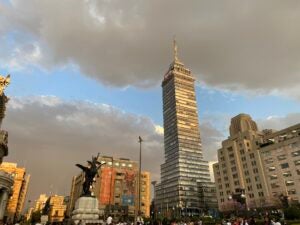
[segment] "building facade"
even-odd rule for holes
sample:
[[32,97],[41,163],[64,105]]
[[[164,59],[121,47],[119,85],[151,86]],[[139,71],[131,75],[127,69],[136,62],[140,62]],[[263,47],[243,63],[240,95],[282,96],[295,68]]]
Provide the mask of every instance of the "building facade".
[[177,54],[177,47],[174,40],[174,59],[165,75],[162,83],[163,95],[164,142],[165,161],[161,166],[161,182],[155,185],[155,204],[159,212],[168,216],[172,213],[182,212],[192,215],[199,215],[203,207],[200,197],[200,184],[210,182],[210,178],[208,162],[203,159],[198,118],[197,106],[194,83],[195,79],[190,70],[186,68],[183,63],[179,61]]
[[46,210],[45,210],[48,215],[48,221],[51,223],[57,222],[61,222],[64,220],[65,216],[66,209],[67,207],[64,203],[65,196],[54,195],[48,198],[45,205]]
[[41,194],[37,200],[36,199],[35,204],[33,210],[35,212],[40,211],[40,212],[44,209],[46,202],[48,198],[46,194]]
[[200,210],[204,213],[201,215],[206,215],[217,216],[218,210],[218,206],[216,189],[215,184],[214,182],[208,182],[204,183],[204,182],[199,185],[200,200],[202,209]]
[[14,182],[12,192],[12,194],[8,201],[8,203],[6,209],[5,216],[7,217],[7,221],[11,221],[12,222],[16,220],[20,219],[21,213],[23,209],[26,196],[29,182],[30,178],[30,175],[26,175],[26,169],[24,168],[17,167],[17,163],[13,163],[3,162],[0,166],[0,170],[12,175]]
[[[252,120],[250,116],[246,114],[240,114],[231,119],[230,129],[229,127],[230,137],[222,142],[222,148],[218,150],[218,163],[213,165],[215,179],[217,192],[218,203],[220,211],[226,211],[251,208],[257,208],[271,196],[267,185],[267,181],[264,174],[264,170],[257,147],[257,143],[262,139],[263,135],[262,133],[258,131],[256,123]],[[237,197],[244,195],[247,206],[242,200]]]
[[[104,156],[98,158],[98,161],[104,164],[98,171],[99,177],[96,177],[96,181],[93,190],[94,195],[98,198],[100,211],[102,215],[106,215],[110,214],[115,217],[130,216],[134,217],[138,209],[138,164],[137,162],[122,158],[119,159],[111,157]],[[150,172],[141,171],[141,204],[140,208],[143,216],[148,217],[150,216]],[[84,181],[84,176],[81,174],[73,178],[70,199],[70,204],[69,211],[72,212],[76,201],[80,196],[82,188],[82,184]]]
[[264,166],[264,170],[265,174],[271,194],[272,199],[275,205],[277,205],[284,207],[283,201],[286,196],[289,204],[296,204],[300,202],[300,189],[299,191],[300,183],[300,124],[298,124],[276,132],[269,132],[265,136],[261,145],[260,143],[259,150],[261,155],[261,159]]
[[72,216],[72,212],[74,209],[76,201],[81,195],[82,191],[82,185],[84,181],[84,174],[82,173],[78,174],[80,175],[74,176],[73,175],[72,181],[70,195],[70,200],[68,205],[67,206],[67,214],[70,218]]
[[299,142],[300,125],[296,125],[277,132],[270,130],[259,131],[256,124],[248,114],[240,114],[231,119],[230,132],[230,137],[222,142],[222,148],[218,150],[218,163],[213,165],[217,194],[218,204],[220,211],[246,210],[246,209],[282,207],[282,201],[286,196],[292,202],[299,202],[299,195],[296,188],[299,184],[300,170],[300,157],[296,154],[300,153]]

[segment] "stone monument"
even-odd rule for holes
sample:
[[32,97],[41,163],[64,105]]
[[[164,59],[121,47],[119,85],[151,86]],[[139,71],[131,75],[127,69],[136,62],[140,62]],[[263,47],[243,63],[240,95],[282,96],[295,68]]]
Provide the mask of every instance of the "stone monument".
[[86,161],[88,162],[88,166],[84,166],[79,164],[76,164],[77,167],[81,168],[84,173],[84,180],[82,192],[81,197],[77,200],[75,204],[75,208],[72,213],[72,220],[73,220],[75,224],[85,225],[86,224],[101,224],[103,220],[99,220],[99,215],[100,213],[98,199],[92,195],[91,189],[93,184],[95,181],[96,174],[98,176],[98,170],[99,170],[102,164],[98,161],[99,153],[97,157],[92,157],[92,161]]
[[8,132],[1,129],[2,121],[5,116],[6,106],[7,101],[8,103],[9,98],[4,94],[4,90],[6,86],[10,83],[10,76],[9,74],[6,78],[0,75],[0,163],[2,163],[3,157],[8,155],[8,149],[7,145],[8,141]]
[[[7,103],[9,99],[4,93],[4,89],[9,85],[10,81],[10,74],[5,77],[4,77],[0,75],[0,165],[2,162],[4,157],[8,155],[8,132],[4,130],[1,129],[2,121],[5,116],[6,107],[6,103]],[[10,174],[3,171],[0,171],[0,222],[2,225],[7,202],[8,204],[8,199],[12,192],[13,181],[14,182],[13,178]]]

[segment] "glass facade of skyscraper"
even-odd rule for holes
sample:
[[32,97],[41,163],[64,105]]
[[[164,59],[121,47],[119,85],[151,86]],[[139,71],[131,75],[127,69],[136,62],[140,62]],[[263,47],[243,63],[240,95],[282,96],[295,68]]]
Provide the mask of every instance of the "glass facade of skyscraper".
[[164,139],[165,161],[161,166],[161,183],[157,184],[155,188],[155,205],[159,212],[169,216],[181,214],[195,215],[199,213],[202,207],[200,197],[200,185],[204,183],[209,183],[210,181],[208,162],[203,159],[198,119],[198,115],[194,83],[195,79],[191,73],[178,59],[175,50],[175,58],[164,77],[162,84],[163,92],[163,107],[164,129]]

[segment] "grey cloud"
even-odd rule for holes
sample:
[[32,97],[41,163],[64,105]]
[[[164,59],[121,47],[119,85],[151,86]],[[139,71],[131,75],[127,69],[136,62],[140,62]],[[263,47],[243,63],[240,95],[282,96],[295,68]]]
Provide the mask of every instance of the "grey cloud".
[[203,151],[205,160],[214,161],[217,159],[217,148],[218,150],[221,146],[221,141],[225,139],[224,136],[224,134],[213,126],[209,121],[204,121],[204,122],[200,124],[201,138],[202,139]]
[[138,160],[139,147],[138,140],[140,134],[145,140],[143,147],[143,169],[151,172],[153,179],[159,179],[159,167],[163,159],[163,140],[162,135],[155,132],[155,124],[148,118],[127,113],[108,105],[101,105],[80,101],[66,102],[56,97],[42,96],[41,97],[23,98],[12,98],[9,103],[6,117],[3,124],[2,128],[8,130],[9,134],[9,156],[4,160],[16,162],[21,166],[25,166],[31,175],[31,179],[29,193],[29,198],[33,200],[41,193],[48,193],[69,194],[72,176],[77,175],[80,171],[75,167],[75,163],[83,163],[93,155],[95,155],[99,152],[103,155],[111,155],[115,157],[126,157],[134,160]]
[[[151,179],[160,180],[160,166],[164,160],[163,155],[163,134],[157,130],[157,126],[149,118],[128,113],[108,105],[79,101],[73,101],[69,102],[53,96],[34,96],[20,98],[12,97],[9,102],[7,111],[2,128],[9,131],[9,156],[4,160],[16,162],[21,166],[25,166],[31,175],[29,198],[33,200],[41,193],[48,193],[69,194],[72,177],[80,172],[73,164],[78,163],[83,163],[90,157],[99,152],[103,155],[111,155],[115,157],[127,157],[133,160],[138,160],[139,145],[136,138],[141,135],[145,141],[143,145],[143,169],[151,172]],[[209,121],[204,120],[200,126],[205,160],[215,160],[215,153],[223,136]]]
[[12,5],[8,6],[0,3],[2,33],[17,30],[23,31],[15,35],[21,46],[23,39],[19,37],[26,33],[39,43],[43,55],[40,63],[49,68],[71,62],[77,64],[83,73],[98,80],[103,83],[114,86],[150,86],[159,83],[172,58],[171,41],[175,33],[179,43],[180,57],[201,81],[213,86],[233,90],[253,90],[264,93],[269,92],[289,95],[300,98],[298,90],[299,86],[300,34],[298,27],[300,20],[300,1],[292,1],[270,0],[264,1],[256,0],[242,1],[232,0],[226,1],[210,0],[178,1],[170,0],[160,1],[116,0],[110,1],[82,0],[74,1],[70,0],[62,1],[57,0],[49,1],[28,0],[26,1],[14,0]]
[[269,117],[265,119],[261,119],[257,120],[258,125],[260,129],[269,129],[280,130],[296,124],[300,123],[300,113],[291,113],[284,116],[275,116],[277,115],[269,116]]

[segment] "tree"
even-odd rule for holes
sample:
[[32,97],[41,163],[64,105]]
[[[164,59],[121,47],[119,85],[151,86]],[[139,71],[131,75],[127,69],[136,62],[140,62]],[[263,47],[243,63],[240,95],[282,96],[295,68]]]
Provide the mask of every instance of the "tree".
[[289,207],[285,209],[284,208],[284,212],[285,218],[289,220],[300,219],[300,208],[296,206],[293,206]]
[[31,222],[32,224],[39,223],[41,220],[41,215],[42,215],[40,211],[36,211],[32,213],[31,218]]

